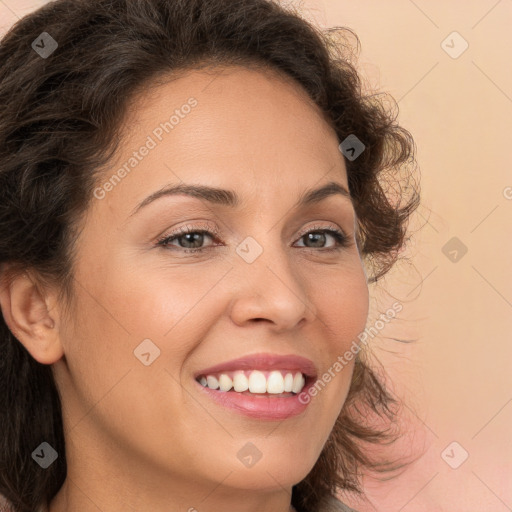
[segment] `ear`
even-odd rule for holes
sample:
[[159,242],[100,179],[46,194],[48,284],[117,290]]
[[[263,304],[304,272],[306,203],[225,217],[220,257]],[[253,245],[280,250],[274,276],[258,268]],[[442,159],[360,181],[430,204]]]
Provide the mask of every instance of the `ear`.
[[59,320],[56,307],[55,294],[51,294],[43,289],[32,272],[27,271],[9,279],[6,272],[2,273],[0,283],[0,305],[5,322],[15,337],[20,341],[35,360],[43,364],[52,364],[59,360],[64,354],[59,335]]

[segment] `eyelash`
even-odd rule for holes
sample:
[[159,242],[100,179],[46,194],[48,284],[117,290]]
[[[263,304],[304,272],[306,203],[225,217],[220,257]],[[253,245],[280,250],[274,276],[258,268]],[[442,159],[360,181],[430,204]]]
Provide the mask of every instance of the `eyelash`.
[[[200,248],[191,249],[180,247],[170,246],[170,242],[187,234],[196,233],[209,235],[214,241],[217,240],[220,234],[217,229],[209,227],[206,230],[198,227],[188,227],[166,235],[157,241],[156,245],[166,248],[172,247],[174,248],[169,250],[178,250],[185,253],[201,253],[216,246],[211,246]],[[336,246],[332,248],[322,248],[316,249],[317,251],[328,252],[338,251],[351,245],[351,240],[342,231],[331,227],[319,226],[315,226],[300,235],[298,240],[300,240],[310,233],[329,233],[336,241]],[[307,247],[303,248],[313,250],[316,248]]]

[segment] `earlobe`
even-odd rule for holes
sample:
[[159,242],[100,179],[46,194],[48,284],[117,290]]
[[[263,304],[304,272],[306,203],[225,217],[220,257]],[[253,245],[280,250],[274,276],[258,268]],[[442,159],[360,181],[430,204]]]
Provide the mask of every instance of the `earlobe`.
[[58,321],[54,316],[57,312],[50,306],[52,298],[48,294],[44,294],[34,278],[28,273],[23,273],[10,280],[5,278],[2,279],[0,290],[0,305],[4,319],[11,332],[24,346],[34,359],[43,364],[53,364],[63,356],[63,352],[57,327]]

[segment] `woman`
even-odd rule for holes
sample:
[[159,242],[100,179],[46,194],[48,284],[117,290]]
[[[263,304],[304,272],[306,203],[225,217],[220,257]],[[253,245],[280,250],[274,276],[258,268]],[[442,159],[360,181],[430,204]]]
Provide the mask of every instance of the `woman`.
[[[368,287],[390,269],[404,243],[407,219],[418,203],[416,188],[407,198],[388,195],[385,184],[396,184],[395,171],[414,162],[414,141],[375,97],[363,96],[357,73],[347,59],[343,28],[326,35],[291,12],[268,0],[57,0],[20,20],[4,37],[0,50],[0,260],[2,267],[0,342],[1,459],[0,490],[15,511],[244,511],[301,512],[350,510],[335,497],[340,490],[362,492],[358,476],[379,466],[365,443],[388,440],[388,431],[367,424],[371,414],[392,420],[395,401],[364,359],[363,334],[368,316]],[[408,166],[401,180],[413,177]]]

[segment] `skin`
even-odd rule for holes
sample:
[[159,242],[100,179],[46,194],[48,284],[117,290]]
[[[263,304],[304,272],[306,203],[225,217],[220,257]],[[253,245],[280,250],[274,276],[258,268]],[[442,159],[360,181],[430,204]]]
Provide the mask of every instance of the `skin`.
[[[314,361],[321,377],[350,346],[364,328],[368,313],[368,286],[355,239],[356,216],[350,199],[337,194],[309,208],[293,208],[301,193],[333,181],[348,188],[347,173],[336,134],[300,86],[270,71],[225,66],[214,74],[195,70],[156,88],[132,103],[117,161],[105,172],[102,184],[139,148],[155,128],[193,95],[199,103],[104,199],[93,199],[81,226],[74,268],[74,307],[68,312],[57,298],[57,288],[37,286],[37,275],[31,272],[16,279],[0,296],[6,322],[35,359],[52,367],[62,398],[68,472],[64,485],[50,504],[50,512],[186,511],[289,512],[292,486],[304,479],[316,462],[347,396],[355,360],[341,370],[300,415],[278,422],[248,418],[216,404],[202,394],[192,378],[195,372],[217,363],[260,352],[301,355]],[[164,186],[183,182],[231,189],[241,197],[241,206],[233,208],[182,195],[163,197],[129,216],[141,201]],[[179,252],[194,244],[182,236],[166,248],[154,245],[160,237],[184,226],[219,229],[218,239],[205,235],[196,247],[210,247],[198,255]],[[317,230],[318,226],[343,230],[350,243],[336,251],[324,252],[338,243],[330,234],[315,244],[300,233]],[[249,265],[234,249],[249,235],[263,248],[263,253]],[[160,356],[146,367],[134,355],[134,350],[147,337],[160,349]],[[254,444],[263,455],[255,465],[247,469],[236,456],[248,441]]]

